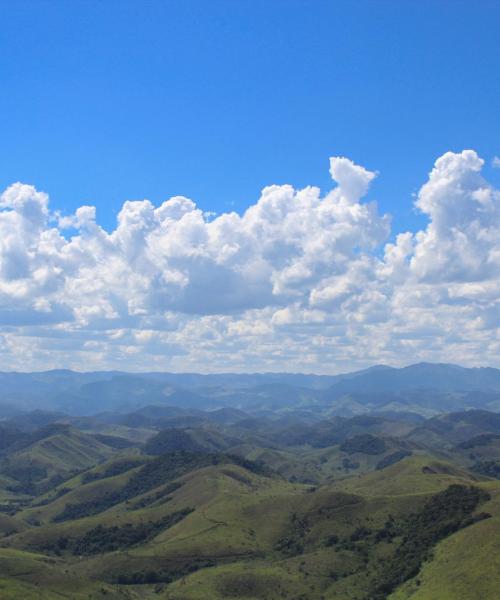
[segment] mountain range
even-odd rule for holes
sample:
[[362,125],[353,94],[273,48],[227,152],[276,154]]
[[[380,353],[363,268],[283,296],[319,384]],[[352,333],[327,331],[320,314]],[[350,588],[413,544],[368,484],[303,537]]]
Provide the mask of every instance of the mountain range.
[[90,415],[100,411],[129,412],[150,404],[166,405],[187,408],[210,409],[229,407],[255,412],[262,411],[313,411],[315,415],[339,415],[348,416],[373,412],[404,411],[427,416],[443,412],[471,408],[500,409],[500,370],[492,368],[466,368],[448,364],[419,363],[401,369],[380,365],[365,370],[334,376],[280,373],[232,374],[158,373],[89,372],[85,373],[63,370],[29,373],[0,373],[0,416],[35,409],[58,411],[74,415]]

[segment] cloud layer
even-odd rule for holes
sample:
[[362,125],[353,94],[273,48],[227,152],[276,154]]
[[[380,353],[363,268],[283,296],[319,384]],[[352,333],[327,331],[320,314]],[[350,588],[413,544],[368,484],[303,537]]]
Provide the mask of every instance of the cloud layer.
[[298,190],[288,185],[266,187],[257,202],[242,215],[228,213],[210,218],[185,197],[173,197],[157,207],[147,200],[124,203],[114,231],[108,233],[97,224],[95,207],[83,206],[67,218],[50,209],[48,195],[17,182],[0,195],[0,368],[28,370],[65,366],[85,370],[100,368],[187,370],[289,370],[333,372],[379,362],[402,364],[420,359],[499,365],[500,281],[500,192],[486,182],[481,173],[484,161],[472,150],[446,154],[437,160],[414,205],[429,218],[425,231],[399,233],[390,243],[390,217],[379,214],[376,204],[364,200],[376,175],[346,158],[330,158],[330,172],[337,185],[324,196],[316,186]]

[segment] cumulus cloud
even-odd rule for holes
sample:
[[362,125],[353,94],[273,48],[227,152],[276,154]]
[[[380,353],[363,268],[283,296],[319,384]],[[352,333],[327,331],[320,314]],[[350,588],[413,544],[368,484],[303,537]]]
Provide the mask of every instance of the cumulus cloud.
[[50,209],[48,195],[20,182],[9,187],[0,197],[0,355],[6,368],[39,368],[69,366],[84,369],[100,368],[233,370],[290,369],[330,372],[377,362],[401,363],[417,359],[456,361],[466,363],[497,363],[500,308],[500,194],[482,176],[483,161],[472,149],[439,157],[416,198],[415,207],[428,217],[428,226],[419,232],[401,232],[390,242],[390,216],[380,214],[375,203],[365,200],[376,174],[340,156],[329,159],[334,188],[323,195],[316,186],[297,190],[288,185],[265,187],[259,199],[242,214],[231,212],[217,215],[202,212],[192,200],[178,195],[157,207],[147,200],[124,202],[114,230],[109,234],[98,225],[94,206],[82,206],[71,216],[64,218]]

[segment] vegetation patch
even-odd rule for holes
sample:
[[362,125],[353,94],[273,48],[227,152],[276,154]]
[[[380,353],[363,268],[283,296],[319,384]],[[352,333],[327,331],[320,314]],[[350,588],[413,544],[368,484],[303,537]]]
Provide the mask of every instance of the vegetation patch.
[[126,449],[137,446],[137,444],[125,438],[119,436],[102,434],[94,434],[93,437],[98,441],[112,448],[117,449]]
[[373,582],[372,588],[366,600],[385,600],[398,586],[417,575],[424,561],[429,560],[432,555],[432,549],[437,543],[460,529],[490,516],[486,513],[472,516],[478,505],[490,498],[488,493],[476,487],[459,485],[451,485],[444,491],[433,496],[420,511],[411,515],[399,524],[392,519],[388,520],[383,530],[377,532],[375,541],[392,541],[395,537],[401,540],[390,558],[382,563],[381,570]]
[[179,451],[199,453],[206,452],[206,450],[201,444],[197,443],[189,433],[183,429],[170,428],[160,432],[146,443],[143,450],[148,454],[153,455],[157,455]]
[[[179,565],[171,565],[163,567],[150,568],[146,568],[138,570],[132,570],[127,573],[121,573],[114,575],[110,578],[110,582],[122,585],[133,585],[154,584],[158,583],[167,584],[175,580],[195,572],[201,569],[213,567],[217,565],[217,561],[212,559],[199,560],[193,559],[189,564]],[[164,590],[162,586],[154,591],[158,593]]]
[[129,506],[128,507],[129,510],[138,510],[156,504],[163,504],[173,499],[170,495],[181,487],[182,487],[182,483],[178,482],[171,482],[162,489],[152,494],[140,498]]
[[257,573],[251,572],[243,572],[236,574],[225,574],[218,577],[217,586],[217,591],[225,598],[259,598],[264,597],[268,591],[279,587],[280,578],[276,576],[262,576]]
[[86,532],[83,536],[74,538],[63,535],[52,544],[42,545],[39,549],[43,551],[49,551],[59,554],[64,551],[77,555],[90,555],[127,549],[151,539],[163,531],[178,523],[195,509],[187,508],[180,511],[174,512],[157,521],[149,521],[136,524],[127,523],[122,525],[107,527],[100,524]]
[[225,464],[236,464],[258,473],[268,472],[265,468],[257,463],[236,456],[220,454],[202,454],[180,451],[162,455],[147,463],[132,475],[124,487],[119,490],[108,493],[96,499],[75,504],[68,503],[63,510],[52,519],[55,523],[94,515],[104,511],[119,503],[128,501],[147,492],[172,481],[196,469],[212,465]]
[[471,449],[475,447],[486,446],[495,441],[500,439],[500,435],[498,434],[484,433],[486,434],[481,434],[458,444],[456,448],[465,449]]
[[474,464],[471,469],[476,473],[490,477],[500,479],[500,462],[492,460],[488,460],[486,461],[479,461]]
[[380,438],[367,433],[368,434],[362,434],[349,438],[342,443],[340,447],[340,450],[348,454],[361,453],[372,455],[376,455],[381,454],[388,449],[384,440]]
[[407,457],[412,455],[412,452],[407,450],[400,450],[386,456],[378,462],[376,466],[376,470],[380,470],[390,466],[402,460]]
[[99,480],[119,475],[141,465],[141,462],[136,459],[122,459],[124,460],[115,461],[105,469],[99,472],[93,471],[88,471],[81,476],[81,480],[84,485],[92,481]]
[[303,554],[304,550],[305,536],[308,529],[308,520],[307,516],[300,516],[295,512],[291,515],[289,531],[286,536],[279,539],[275,545],[275,550],[287,557],[297,556]]

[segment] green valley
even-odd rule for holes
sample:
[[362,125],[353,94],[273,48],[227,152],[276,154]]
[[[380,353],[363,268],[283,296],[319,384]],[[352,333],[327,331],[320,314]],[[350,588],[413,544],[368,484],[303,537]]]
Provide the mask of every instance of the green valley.
[[112,411],[84,417],[55,412],[27,412],[3,418],[0,463],[0,597],[7,599],[98,598],[189,600],[215,599],[291,600],[469,600],[494,598],[500,581],[497,561],[500,526],[500,421],[497,414],[482,408],[440,413],[428,418],[418,413],[371,411],[351,416],[335,415],[335,404],[307,412],[302,398],[300,411],[279,403],[262,410],[261,399],[257,405],[241,405],[237,408],[188,408],[164,403],[140,407],[129,413]]

